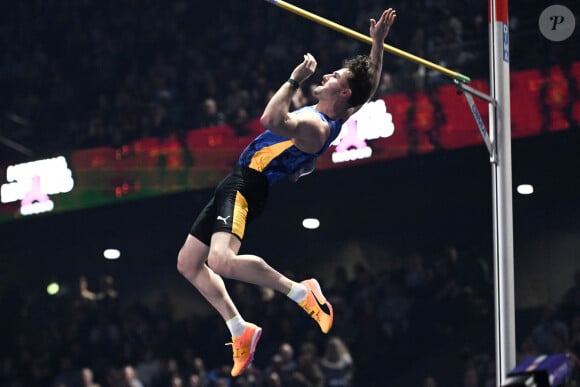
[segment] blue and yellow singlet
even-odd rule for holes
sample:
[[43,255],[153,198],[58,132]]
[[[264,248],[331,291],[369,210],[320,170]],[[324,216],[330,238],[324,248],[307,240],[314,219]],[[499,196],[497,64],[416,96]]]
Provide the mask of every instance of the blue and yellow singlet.
[[245,149],[242,153],[238,161],[239,165],[245,166],[261,172],[266,176],[270,185],[283,178],[298,173],[309,173],[314,167],[316,158],[323,154],[340,133],[343,123],[340,119],[332,120],[320,112],[315,109],[315,105],[309,105],[296,110],[292,113],[297,113],[308,110],[316,112],[330,127],[330,134],[321,150],[316,153],[307,153],[295,147],[291,139],[281,136],[269,130],[266,130],[253,140]]

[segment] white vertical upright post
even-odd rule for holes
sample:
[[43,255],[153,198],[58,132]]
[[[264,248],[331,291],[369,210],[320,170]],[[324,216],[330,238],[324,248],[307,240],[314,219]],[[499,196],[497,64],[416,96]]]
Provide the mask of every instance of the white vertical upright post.
[[510,372],[516,365],[514,281],[513,232],[511,141],[510,98],[509,43],[508,10],[508,0],[489,0],[490,68],[490,83],[491,95],[497,102],[496,108],[490,105],[490,135],[495,151],[495,158],[492,153],[492,189],[494,233],[494,270],[495,304],[496,369],[497,385],[502,385]]

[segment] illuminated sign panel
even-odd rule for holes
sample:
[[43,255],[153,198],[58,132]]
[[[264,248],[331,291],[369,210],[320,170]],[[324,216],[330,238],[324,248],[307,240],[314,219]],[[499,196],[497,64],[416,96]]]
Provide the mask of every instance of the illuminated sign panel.
[[66,159],[62,156],[54,158],[41,160],[9,166],[6,172],[6,178],[8,182],[2,185],[0,189],[0,199],[2,203],[8,203],[20,201],[20,211],[21,215],[29,215],[52,211],[54,208],[54,204],[49,195],[52,195],[69,192],[74,188],[74,181],[72,177],[72,172],[68,167]]
[[333,163],[339,163],[368,158],[372,157],[372,148],[367,144],[367,140],[390,137],[394,132],[394,126],[391,114],[387,112],[386,104],[384,100],[379,99],[365,104],[343,124],[343,128],[337,139],[331,144],[335,146],[335,150],[332,154],[332,159]]

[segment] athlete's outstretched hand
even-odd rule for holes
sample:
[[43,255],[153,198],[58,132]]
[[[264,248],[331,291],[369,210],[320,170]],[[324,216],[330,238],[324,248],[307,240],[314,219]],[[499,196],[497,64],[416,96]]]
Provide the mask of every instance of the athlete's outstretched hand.
[[383,12],[381,16],[377,22],[375,19],[370,19],[370,27],[369,32],[372,39],[383,42],[388,34],[391,26],[394,22],[396,18],[396,12],[393,8],[389,8]]
[[315,72],[317,65],[316,60],[312,54],[308,53],[304,55],[304,61],[298,65],[293,71],[290,77],[295,80],[299,83],[301,83],[307,79]]

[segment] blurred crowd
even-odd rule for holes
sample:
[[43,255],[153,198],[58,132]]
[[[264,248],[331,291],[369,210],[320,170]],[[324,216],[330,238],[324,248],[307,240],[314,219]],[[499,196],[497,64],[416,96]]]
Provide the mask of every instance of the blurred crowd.
[[[319,71],[311,81],[318,83],[322,74],[336,68],[345,57],[369,50],[362,43],[264,2],[249,3],[232,0],[213,2],[134,0],[69,0],[59,1],[31,0],[22,2],[3,2],[0,9],[0,135],[37,155],[83,147],[106,145],[118,146],[138,138],[179,134],[185,130],[228,123],[243,135],[247,121],[259,115],[269,97],[286,78],[305,52],[312,52],[319,61]],[[375,0],[312,3],[298,0],[298,6],[363,33],[368,30],[368,18],[379,16],[382,9],[392,6],[398,10],[398,20],[388,39],[389,44],[476,78],[488,73],[488,28],[486,2],[466,1],[394,0],[386,4]],[[448,81],[439,74],[407,60],[388,54],[379,94],[416,90]],[[544,49],[545,56],[537,56],[529,47],[529,28],[537,29],[536,15],[525,14],[531,7],[528,3],[512,11],[513,49],[519,61],[512,61],[512,66],[537,66],[539,61],[555,63],[562,59]],[[308,101],[309,85],[304,85],[303,104]],[[563,50],[569,57],[574,51]]]
[[[230,379],[231,349],[223,345],[229,334],[218,314],[203,312],[176,318],[177,301],[163,291],[151,302],[126,302],[118,291],[112,276],[101,277],[98,290],[92,291],[89,285],[92,279],[82,276],[70,292],[55,296],[37,294],[13,295],[2,302],[3,324],[9,324],[13,334],[3,339],[0,361],[0,384],[7,387],[43,386],[58,387],[195,387],[250,386],[259,387],[314,386],[319,387],[346,386],[490,387],[495,386],[493,300],[489,261],[473,254],[450,246],[431,256],[414,253],[407,257],[405,267],[378,270],[358,262],[349,270],[343,266],[335,266],[332,279],[322,284],[335,309],[335,323],[329,335],[322,334],[308,316],[282,295],[236,282],[228,285],[246,320],[260,324],[265,330],[252,365],[240,378]],[[533,355],[566,352],[580,357],[580,269],[573,284],[558,305],[530,322],[530,329],[518,345],[518,361]],[[576,373],[571,380],[580,381]]]

